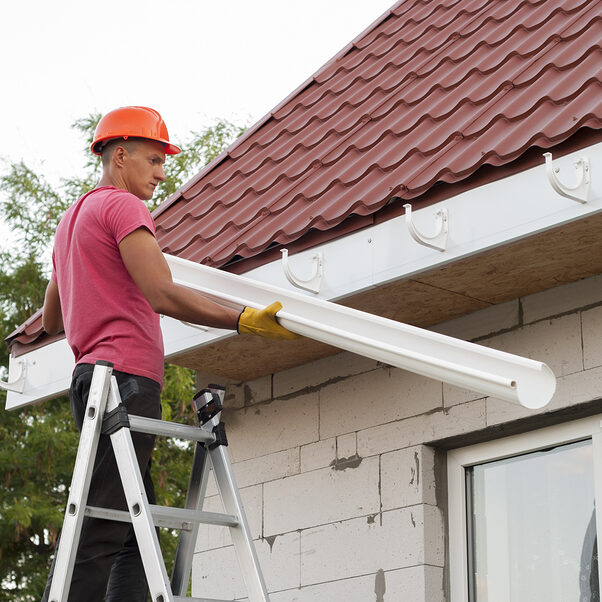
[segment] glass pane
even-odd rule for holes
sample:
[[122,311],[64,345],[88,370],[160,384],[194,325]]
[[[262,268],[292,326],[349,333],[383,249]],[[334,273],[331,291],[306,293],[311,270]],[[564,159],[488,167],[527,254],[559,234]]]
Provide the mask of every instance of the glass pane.
[[588,440],[543,451],[475,466],[468,472],[467,495],[469,510],[472,515],[470,539],[471,555],[471,599],[475,602],[536,602],[599,601],[593,471],[592,442]]

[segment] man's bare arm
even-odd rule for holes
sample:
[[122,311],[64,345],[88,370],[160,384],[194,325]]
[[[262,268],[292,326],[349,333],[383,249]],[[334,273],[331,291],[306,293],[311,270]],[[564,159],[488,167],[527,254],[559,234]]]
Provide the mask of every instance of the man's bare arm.
[[60,298],[57,284],[51,278],[46,290],[42,315],[42,324],[44,329],[47,333],[52,335],[62,332],[64,328],[62,315]]
[[122,239],[119,245],[121,256],[129,273],[155,312],[188,322],[214,327],[236,330],[240,311],[231,309],[214,302],[192,290],[173,283],[170,269],[153,235],[145,228],[139,228]]

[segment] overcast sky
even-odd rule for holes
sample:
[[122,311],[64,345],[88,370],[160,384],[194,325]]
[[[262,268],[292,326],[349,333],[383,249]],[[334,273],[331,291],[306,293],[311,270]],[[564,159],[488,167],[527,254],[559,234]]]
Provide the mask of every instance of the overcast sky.
[[151,106],[162,113],[174,141],[182,140],[190,130],[199,130],[219,117],[252,124],[271,109],[391,6],[393,0],[236,0],[207,2],[203,0],[103,0],[96,2],[84,0],[23,0],[3,3],[0,25],[0,55],[2,63],[2,110],[0,114],[0,157],[9,161],[23,160],[54,183],[82,170],[82,142],[70,124],[93,111],[104,113],[119,106],[134,104]]

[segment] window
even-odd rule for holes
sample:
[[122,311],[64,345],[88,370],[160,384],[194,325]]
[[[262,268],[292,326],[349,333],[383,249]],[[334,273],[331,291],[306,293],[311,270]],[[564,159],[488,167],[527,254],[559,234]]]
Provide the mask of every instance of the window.
[[583,602],[600,600],[597,549],[597,530],[602,519],[596,517],[596,482],[602,470],[600,416],[452,451],[448,455],[451,602],[565,602],[569,600]]

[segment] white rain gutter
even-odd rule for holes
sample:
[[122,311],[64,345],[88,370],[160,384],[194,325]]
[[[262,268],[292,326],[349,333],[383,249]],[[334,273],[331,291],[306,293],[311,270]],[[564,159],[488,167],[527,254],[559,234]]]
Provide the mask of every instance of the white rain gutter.
[[199,291],[224,304],[236,307],[243,305],[259,308],[279,299],[284,306],[278,315],[281,324],[296,333],[397,367],[491,396],[520,404],[532,409],[546,406],[555,391],[556,381],[554,374],[546,364],[394,321],[316,298],[310,298],[304,295],[165,254],[175,282]]

